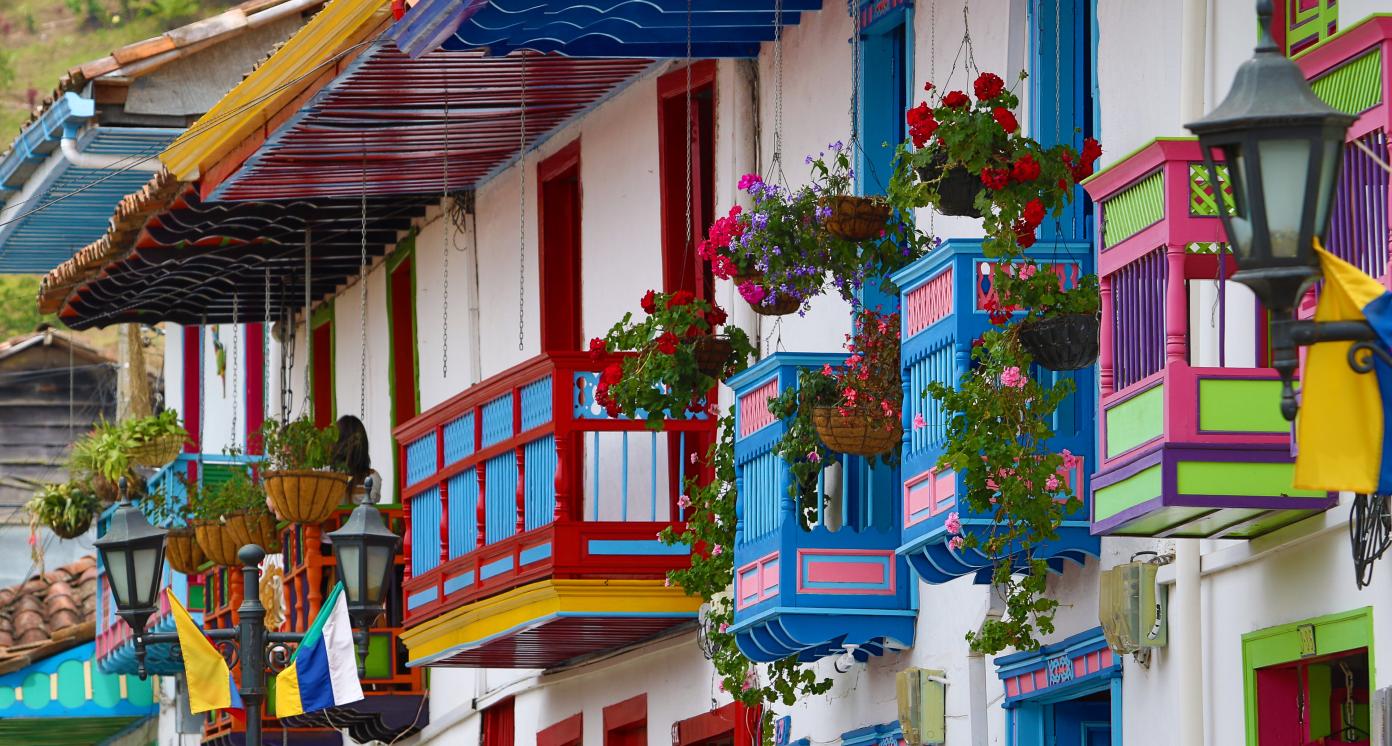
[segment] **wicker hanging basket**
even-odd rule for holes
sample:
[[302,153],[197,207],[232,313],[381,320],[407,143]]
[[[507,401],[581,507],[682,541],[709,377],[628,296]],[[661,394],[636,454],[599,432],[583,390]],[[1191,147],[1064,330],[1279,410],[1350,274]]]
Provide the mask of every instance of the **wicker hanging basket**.
[[63,539],[75,539],[85,534],[91,526],[93,515],[89,515],[84,519],[64,520],[62,519],[45,524],[54,534]]
[[330,471],[300,470],[268,471],[263,480],[264,487],[277,515],[288,521],[309,525],[317,525],[323,522],[340,506],[349,502],[349,486],[352,480],[348,474]]
[[921,182],[931,182],[942,177],[937,183],[937,192],[939,199],[936,210],[944,215],[980,218],[982,214],[975,205],[976,196],[985,188],[979,177],[961,166],[946,168],[946,158],[939,156],[931,167],[919,167],[916,171]]
[[238,511],[224,516],[224,527],[239,549],[247,544],[256,544],[268,553],[280,552],[280,538],[275,519],[269,514],[262,512]]
[[131,448],[128,453],[129,459],[133,464],[150,468],[161,468],[177,458],[185,443],[185,436],[175,433],[169,433],[141,443]]
[[241,566],[237,554],[241,547],[221,520],[205,519],[197,519],[189,522],[194,526],[196,541],[207,559],[220,566],[233,567]]
[[91,484],[94,493],[104,502],[115,502],[119,497],[118,485],[102,475],[98,474],[92,477]]
[[1018,334],[1021,343],[1039,365],[1054,371],[1068,371],[1089,367],[1095,363],[1099,354],[1099,317],[1095,314],[1068,314],[1020,323]]
[[171,568],[179,573],[190,574],[196,573],[207,560],[201,546],[196,540],[195,531],[192,527],[180,527],[169,529],[166,539],[166,558]]
[[708,334],[696,338],[693,344],[693,351],[698,371],[704,375],[718,380],[722,378],[734,353],[733,345],[728,337],[721,335]]
[[831,451],[872,458],[888,452],[899,445],[902,439],[902,427],[896,422],[892,428],[885,428],[885,418],[861,414],[842,415],[835,406],[818,406],[813,409],[813,420],[819,436]]
[[850,241],[863,241],[879,237],[883,233],[892,211],[891,207],[884,199],[849,195],[823,196],[818,202],[823,208],[830,208],[831,213],[824,223],[829,233],[839,238]]
[[797,299],[785,294],[778,296],[773,303],[767,303],[767,284],[763,273],[754,272],[747,274],[736,274],[735,279],[736,284],[752,283],[766,290],[766,299],[757,304],[749,303],[750,306],[755,313],[766,316],[779,316],[786,315],[796,312],[802,304]]

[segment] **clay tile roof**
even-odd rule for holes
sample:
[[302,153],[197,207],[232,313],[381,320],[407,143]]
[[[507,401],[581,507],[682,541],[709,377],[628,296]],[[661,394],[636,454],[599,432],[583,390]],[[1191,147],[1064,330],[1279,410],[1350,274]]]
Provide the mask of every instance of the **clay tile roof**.
[[93,638],[95,629],[95,601],[98,590],[96,562],[93,557],[87,556],[67,565],[31,578],[15,587],[0,589],[0,673],[7,673]]

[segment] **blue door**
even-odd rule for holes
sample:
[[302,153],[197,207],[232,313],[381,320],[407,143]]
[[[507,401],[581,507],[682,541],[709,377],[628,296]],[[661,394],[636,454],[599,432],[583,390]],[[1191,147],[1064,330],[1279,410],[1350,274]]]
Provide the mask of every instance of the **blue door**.
[[1089,701],[1071,700],[1053,704],[1053,736],[1049,746],[1111,746],[1111,706],[1109,700]]

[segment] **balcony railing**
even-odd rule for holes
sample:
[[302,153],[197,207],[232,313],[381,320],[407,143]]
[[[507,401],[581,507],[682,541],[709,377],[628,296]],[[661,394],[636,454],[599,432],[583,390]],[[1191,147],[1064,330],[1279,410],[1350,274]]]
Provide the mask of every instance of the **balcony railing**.
[[[959,498],[965,486],[961,474],[937,469],[937,462],[944,450],[949,420],[940,403],[922,392],[931,381],[955,386],[971,365],[971,342],[991,327],[985,307],[994,292],[991,283],[994,262],[985,258],[979,240],[952,239],[892,277],[901,290],[901,365],[904,382],[906,435],[902,456],[903,489],[901,553],[924,581],[939,583],[976,572],[987,578],[995,561],[977,548],[950,549],[946,521],[951,514],[958,513],[963,533],[984,539],[993,522],[992,514],[974,512]],[[1056,434],[1047,445],[1056,451],[1067,449],[1089,466],[1093,456],[1094,369],[1058,373],[1036,368],[1029,374],[1046,385],[1070,378],[1076,390],[1061,403],[1051,424]],[[1040,543],[1018,556],[1022,566],[1027,555],[1047,561],[1057,572],[1067,560],[1079,563],[1098,553],[1099,541],[1088,533],[1088,483],[1086,469],[1080,468],[1069,480],[1084,505],[1061,524],[1057,538]],[[1057,273],[1063,286],[1070,287],[1092,268],[1091,246],[1078,243],[1041,244],[1030,253],[1036,261]],[[911,427],[917,416],[923,417],[923,428]]]
[[668,571],[688,563],[685,546],[667,547],[656,538],[657,531],[682,519],[677,503],[687,477],[699,476],[691,462],[711,444],[716,420],[707,413],[665,421],[661,432],[648,429],[643,421],[609,417],[592,399],[600,372],[614,358],[580,353],[553,353],[539,356],[472,387],[395,430],[409,531],[406,538],[409,563],[405,587],[408,628],[468,604],[546,579],[662,580]]
[[797,385],[798,371],[842,363],[842,354],[776,353],[728,381],[736,397],[735,447],[737,504],[736,543],[734,549],[735,623],[730,627],[741,650],[754,661],[772,661],[796,654],[806,661],[851,650],[860,660],[887,649],[907,647],[913,644],[916,614],[911,599],[912,584],[904,559],[894,553],[899,543],[897,469],[867,467],[862,458],[842,456],[841,464],[823,470],[817,485],[794,491],[790,469],[773,449],[787,426],[768,411],[769,400]]
[[1101,314],[1099,450],[1093,482],[1092,532],[1111,535],[1254,538],[1333,505],[1330,495],[1293,490],[1289,425],[1279,416],[1279,377],[1267,366],[1266,313],[1244,287],[1228,281],[1236,265],[1223,246],[1217,200],[1231,201],[1226,184],[1212,185],[1194,139],[1156,140],[1085,184],[1099,208]]

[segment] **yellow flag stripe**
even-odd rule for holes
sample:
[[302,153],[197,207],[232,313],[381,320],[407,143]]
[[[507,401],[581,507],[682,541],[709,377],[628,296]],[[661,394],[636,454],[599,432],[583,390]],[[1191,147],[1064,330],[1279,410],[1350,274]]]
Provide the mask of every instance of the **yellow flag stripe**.
[[166,589],[179,640],[180,652],[183,660],[191,713],[195,713],[228,708],[231,704],[231,690],[230,669],[222,657],[197,625],[171,589]]

